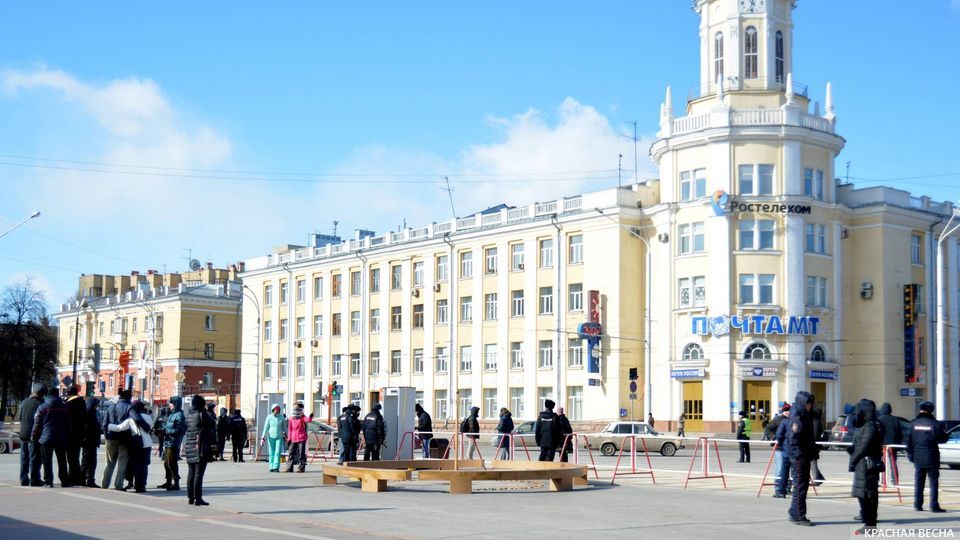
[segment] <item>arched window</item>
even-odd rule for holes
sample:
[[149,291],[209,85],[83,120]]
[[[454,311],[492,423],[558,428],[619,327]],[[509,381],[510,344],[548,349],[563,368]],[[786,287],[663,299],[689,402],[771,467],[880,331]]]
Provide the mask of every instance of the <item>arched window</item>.
[[826,354],[822,346],[816,344],[811,351],[810,356],[810,361],[815,362],[826,362]]
[[717,32],[715,36],[714,48],[715,64],[715,69],[714,82],[720,78],[721,78],[724,71],[724,59],[723,36],[722,32]]
[[776,82],[779,84],[784,84],[785,80],[784,69],[784,48],[783,35],[781,31],[777,31],[775,37],[775,66]]
[[704,358],[704,354],[702,348],[699,344],[694,343],[690,343],[684,348],[683,353],[683,360],[701,360]]
[[746,348],[744,354],[744,359],[751,360],[769,360],[771,357],[768,347],[761,343],[753,343]]
[[744,79],[758,79],[758,34],[755,27],[750,26],[745,29],[744,46]]

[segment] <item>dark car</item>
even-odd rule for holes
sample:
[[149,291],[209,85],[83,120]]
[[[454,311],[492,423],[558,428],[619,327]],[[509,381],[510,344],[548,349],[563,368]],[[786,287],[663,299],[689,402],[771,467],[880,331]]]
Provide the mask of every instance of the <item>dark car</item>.
[[[830,431],[829,443],[851,443],[853,439],[854,431],[853,423],[854,419],[854,415],[850,415],[840,414],[836,422]],[[847,445],[838,445],[836,446],[829,446],[830,449],[845,449]]]

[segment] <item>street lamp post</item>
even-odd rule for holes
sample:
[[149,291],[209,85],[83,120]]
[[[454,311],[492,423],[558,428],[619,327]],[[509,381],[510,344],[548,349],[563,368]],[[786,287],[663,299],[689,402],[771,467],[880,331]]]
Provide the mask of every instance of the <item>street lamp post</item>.
[[956,411],[949,411],[946,396],[945,380],[946,376],[945,355],[945,327],[944,286],[942,273],[943,255],[943,243],[950,235],[960,229],[960,222],[954,223],[960,211],[960,202],[952,208],[951,216],[938,238],[935,265],[936,303],[937,312],[936,331],[936,365],[935,388],[935,403],[939,410],[941,418],[946,418]]
[[33,219],[40,216],[42,214],[38,211],[36,211],[25,219],[4,232],[0,234],[0,238],[8,234],[21,226],[31,219]]
[[[261,389],[260,385],[261,363],[261,338],[260,334],[261,318],[261,308],[254,292],[248,285],[244,284],[242,286],[245,296],[250,299],[257,311],[255,340],[256,338],[256,358],[255,379],[254,405],[253,409],[254,425],[255,432],[259,433],[259,429],[257,411]],[[237,382],[235,377],[234,383],[236,386]]]
[[78,373],[78,349],[79,327],[79,323],[81,311],[90,305],[83,298],[77,306],[77,314],[75,320],[74,334],[75,334],[73,359],[72,368],[72,384],[76,383]]

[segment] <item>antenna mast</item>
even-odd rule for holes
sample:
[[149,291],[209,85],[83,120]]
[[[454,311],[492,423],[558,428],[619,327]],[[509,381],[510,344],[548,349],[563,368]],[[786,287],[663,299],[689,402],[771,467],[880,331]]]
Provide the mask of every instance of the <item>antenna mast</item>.
[[450,185],[450,181],[448,176],[443,176],[446,184],[446,188],[440,188],[447,191],[451,208],[453,218],[456,219],[456,213],[452,196],[453,189]]

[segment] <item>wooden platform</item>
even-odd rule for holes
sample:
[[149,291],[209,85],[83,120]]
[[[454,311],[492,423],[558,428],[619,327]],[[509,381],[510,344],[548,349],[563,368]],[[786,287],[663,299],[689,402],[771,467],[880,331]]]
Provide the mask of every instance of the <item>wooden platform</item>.
[[509,481],[550,480],[551,491],[571,491],[574,485],[587,485],[587,466],[555,462],[498,461],[485,466],[481,460],[460,460],[456,471],[454,460],[405,460],[395,461],[348,462],[342,465],[328,464],[323,465],[323,485],[335,485],[339,476],[361,481],[361,490],[365,492],[384,492],[388,481],[444,481],[449,483],[449,494],[468,494],[472,492],[472,481]]

